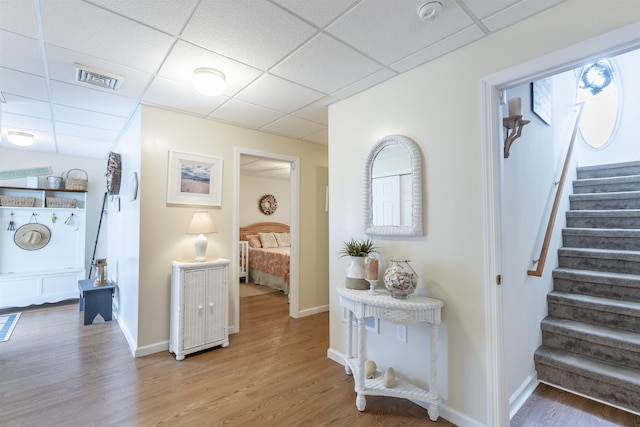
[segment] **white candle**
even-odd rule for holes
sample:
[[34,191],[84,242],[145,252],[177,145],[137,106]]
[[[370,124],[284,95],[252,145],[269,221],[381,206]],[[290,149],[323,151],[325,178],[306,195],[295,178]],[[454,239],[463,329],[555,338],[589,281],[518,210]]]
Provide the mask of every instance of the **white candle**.
[[508,101],[508,117],[519,116],[517,115],[522,115],[521,100],[520,96],[519,98],[513,98]]

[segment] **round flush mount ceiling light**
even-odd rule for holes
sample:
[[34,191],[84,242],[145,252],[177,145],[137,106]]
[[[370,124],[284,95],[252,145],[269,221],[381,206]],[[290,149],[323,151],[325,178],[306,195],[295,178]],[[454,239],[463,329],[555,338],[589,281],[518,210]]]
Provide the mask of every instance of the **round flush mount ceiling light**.
[[443,6],[441,1],[429,1],[418,6],[417,13],[420,19],[424,22],[432,21],[438,18],[442,11]]
[[225,75],[221,72],[211,68],[199,68],[194,71],[192,82],[197,91],[207,96],[216,96],[221,94],[224,92],[226,79]]
[[34,135],[28,133],[15,131],[9,131],[7,137],[8,141],[14,145],[23,146],[28,146],[32,145],[35,141]]

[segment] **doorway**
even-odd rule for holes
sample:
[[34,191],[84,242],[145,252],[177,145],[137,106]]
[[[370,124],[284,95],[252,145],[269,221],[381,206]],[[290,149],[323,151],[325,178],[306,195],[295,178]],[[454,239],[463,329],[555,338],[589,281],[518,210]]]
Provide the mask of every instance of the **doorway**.
[[483,123],[483,169],[485,177],[484,197],[485,203],[485,246],[487,255],[484,281],[486,292],[488,393],[496,398],[490,400],[488,411],[488,425],[509,425],[510,413],[510,405],[506,382],[505,347],[512,344],[505,341],[503,330],[506,321],[504,295],[500,282],[503,266],[502,234],[503,230],[502,205],[502,193],[503,171],[502,144],[497,142],[503,140],[502,118],[500,106],[500,89],[514,87],[555,74],[570,70],[598,58],[613,56],[639,48],[636,33],[631,26],[609,33],[489,76],[482,81]]
[[[236,148],[234,157],[236,174],[234,189],[235,199],[234,232],[234,264],[240,266],[240,228],[252,223],[265,222],[281,222],[289,225],[291,243],[289,273],[289,316],[295,318],[299,316],[299,217],[299,158],[281,154],[242,148]],[[232,297],[234,309],[234,324],[230,332],[240,332],[240,282],[238,268],[233,276]],[[281,197],[282,202],[277,211],[267,216],[264,212],[259,212],[259,200],[263,193],[269,193],[273,187],[279,194],[275,195],[269,194],[275,198]],[[242,193],[252,192],[259,192],[254,204],[250,199],[253,197]],[[252,191],[247,187],[247,183],[254,183]],[[265,183],[271,184],[264,188]],[[279,216],[275,215],[279,210]]]

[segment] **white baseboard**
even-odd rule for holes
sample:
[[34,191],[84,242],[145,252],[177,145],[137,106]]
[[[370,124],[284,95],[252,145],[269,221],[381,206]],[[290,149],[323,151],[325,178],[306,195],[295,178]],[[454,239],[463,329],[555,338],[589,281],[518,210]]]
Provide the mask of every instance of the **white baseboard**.
[[515,391],[509,399],[509,419],[511,420],[524,404],[531,395],[539,383],[537,379],[537,373],[533,372],[530,376],[526,378],[519,388]]
[[168,351],[169,347],[169,340],[165,341],[159,342],[153,344],[137,348],[135,352],[135,357],[140,357],[160,352],[164,351]]
[[299,311],[299,317],[304,317],[320,313],[329,311],[329,305],[322,305],[324,306],[320,306],[312,308]]
[[[442,402],[439,406],[439,412],[441,417],[460,427],[486,427],[485,425],[472,418],[449,407]],[[344,366],[345,364],[345,358],[343,354],[330,348],[327,351],[327,358],[336,362]],[[428,410],[428,404],[411,400],[414,403]]]

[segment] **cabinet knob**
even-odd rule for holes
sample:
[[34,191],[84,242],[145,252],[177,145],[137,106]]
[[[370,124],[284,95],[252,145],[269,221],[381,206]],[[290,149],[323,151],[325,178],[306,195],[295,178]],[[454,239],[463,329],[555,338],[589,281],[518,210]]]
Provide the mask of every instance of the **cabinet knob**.
[[198,308],[200,310],[202,310],[203,306],[201,305],[199,305]]
[[214,307],[214,303],[209,303],[209,307],[213,308]]

